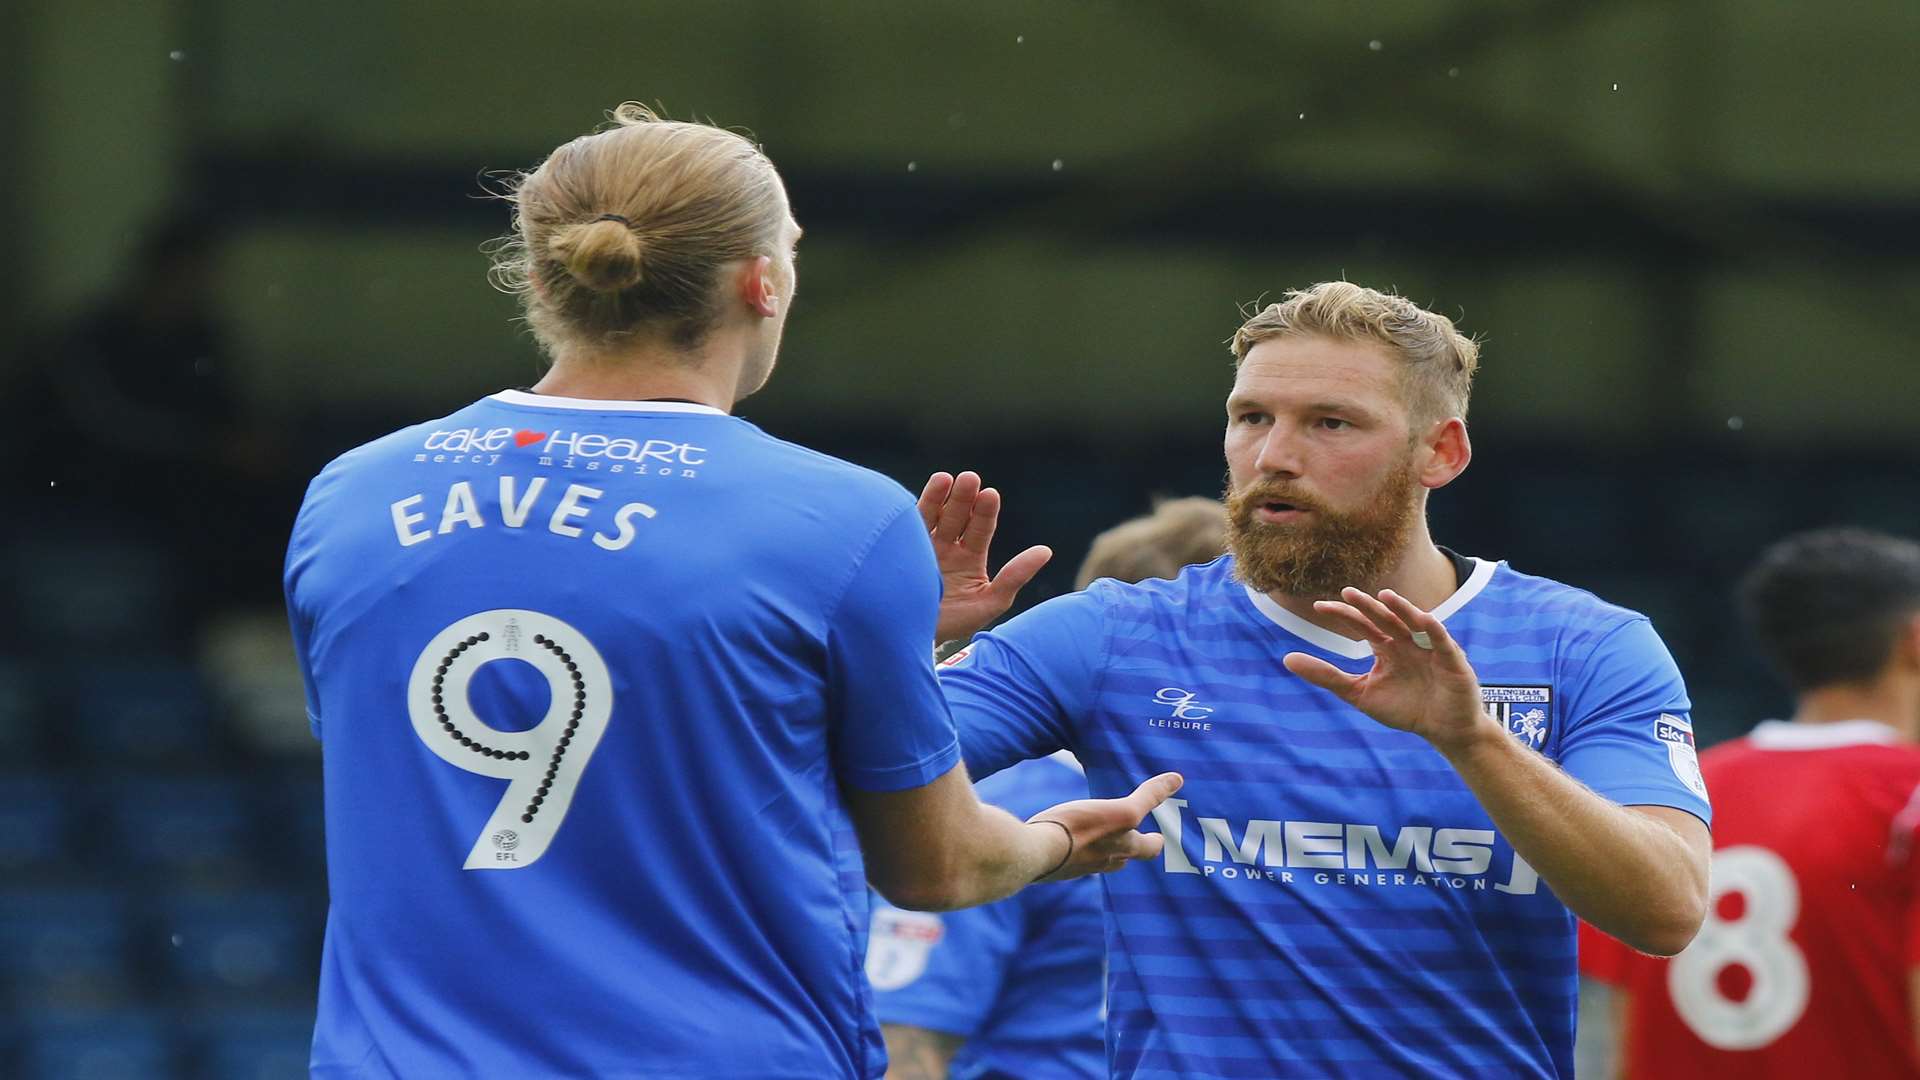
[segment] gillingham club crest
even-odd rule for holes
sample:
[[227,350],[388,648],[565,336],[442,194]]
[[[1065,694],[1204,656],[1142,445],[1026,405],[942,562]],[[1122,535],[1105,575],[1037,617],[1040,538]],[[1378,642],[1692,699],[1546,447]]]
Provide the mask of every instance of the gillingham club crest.
[[1551,688],[1547,686],[1504,686],[1482,685],[1483,706],[1488,714],[1503,725],[1510,734],[1536,751],[1543,751],[1552,732]]

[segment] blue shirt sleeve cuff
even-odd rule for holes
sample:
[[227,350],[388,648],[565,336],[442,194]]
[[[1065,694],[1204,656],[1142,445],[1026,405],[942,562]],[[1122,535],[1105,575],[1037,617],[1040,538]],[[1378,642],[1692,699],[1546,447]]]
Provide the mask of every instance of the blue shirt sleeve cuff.
[[926,785],[951,770],[960,760],[958,740],[951,740],[941,749],[913,763],[885,768],[850,768],[841,770],[843,781],[862,791],[879,792],[901,791]]
[[1661,787],[1637,786],[1624,786],[1609,788],[1594,788],[1595,792],[1622,806],[1651,805],[1683,810],[1699,818],[1711,828],[1711,813],[1706,804],[1690,794]]

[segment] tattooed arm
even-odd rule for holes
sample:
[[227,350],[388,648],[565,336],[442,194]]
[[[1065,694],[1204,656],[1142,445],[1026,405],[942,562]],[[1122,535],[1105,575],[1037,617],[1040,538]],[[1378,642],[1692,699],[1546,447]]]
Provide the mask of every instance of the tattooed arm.
[[882,1030],[890,1062],[885,1080],[947,1080],[951,1059],[965,1041],[959,1036],[908,1025],[882,1024]]

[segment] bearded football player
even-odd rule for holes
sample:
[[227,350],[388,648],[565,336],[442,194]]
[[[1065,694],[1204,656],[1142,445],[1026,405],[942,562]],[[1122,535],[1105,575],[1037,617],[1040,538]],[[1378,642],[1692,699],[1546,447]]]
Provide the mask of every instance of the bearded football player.
[[[1237,374],[1225,402],[1230,554],[1164,582],[1106,582],[1041,604],[985,635],[940,676],[974,777],[1065,748],[1077,755],[1094,795],[1126,792],[1137,777],[1177,768],[1187,786],[1153,814],[1165,840],[1160,857],[1106,878],[1110,1071],[1118,1077],[1573,1075],[1577,914],[1645,952],[1672,955],[1690,942],[1706,913],[1709,805],[1693,749],[1689,700],[1678,669],[1647,619],[1576,588],[1439,546],[1427,531],[1426,500],[1460,475],[1472,457],[1465,419],[1479,348],[1447,319],[1400,297],[1335,281],[1294,292],[1248,319],[1232,339]],[[986,581],[984,554],[952,525],[970,516],[922,502],[954,605]]]

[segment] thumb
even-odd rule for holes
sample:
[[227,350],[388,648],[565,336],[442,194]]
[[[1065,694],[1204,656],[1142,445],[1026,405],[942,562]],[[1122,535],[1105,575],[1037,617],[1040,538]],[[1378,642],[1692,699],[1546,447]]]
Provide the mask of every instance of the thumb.
[[1283,664],[1286,669],[1303,680],[1345,699],[1349,698],[1362,677],[1349,674],[1321,659],[1301,652],[1292,652],[1283,657]]
[[1175,772],[1165,772],[1150,778],[1137,787],[1126,799],[1130,811],[1136,813],[1136,820],[1143,819],[1169,797],[1180,789],[1184,781],[1182,776]]
[[993,579],[990,587],[998,597],[1010,605],[1015,597],[1051,559],[1053,552],[1042,544],[1022,551],[1007,562]]

